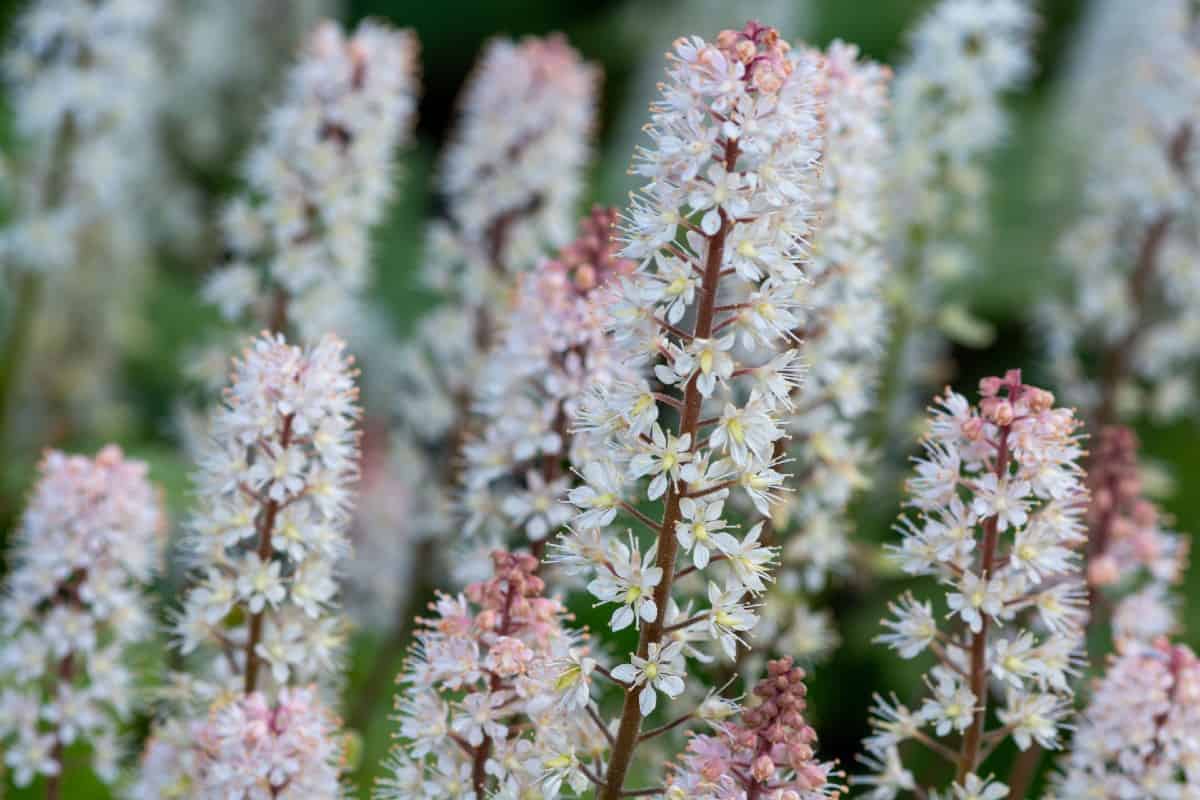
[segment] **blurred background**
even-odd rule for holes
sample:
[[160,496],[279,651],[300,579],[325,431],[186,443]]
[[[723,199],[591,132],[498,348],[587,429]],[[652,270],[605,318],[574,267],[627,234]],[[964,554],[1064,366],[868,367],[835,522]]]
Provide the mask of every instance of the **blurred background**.
[[[372,298],[396,334],[403,335],[435,299],[417,283],[425,220],[439,209],[431,184],[433,166],[455,113],[455,98],[483,43],[491,36],[563,32],[581,53],[604,70],[603,104],[588,202],[620,206],[632,185],[626,171],[663,54],[677,34],[710,34],[755,17],[821,47],[837,37],[858,44],[869,57],[894,65],[904,53],[904,34],[931,3],[924,0],[754,0],[627,0],[623,2],[554,2],[543,0],[428,2],[355,0],[323,4],[347,22],[374,15],[415,30],[421,42],[423,82],[417,145],[404,156],[391,217],[377,230]],[[152,477],[166,487],[173,518],[180,519],[189,507],[188,465],[179,448],[178,399],[196,391],[185,368],[205,329],[218,327],[217,314],[199,298],[198,288],[216,254],[215,211],[238,186],[235,169],[260,113],[274,96],[269,90],[319,3],[279,0],[277,14],[264,16],[236,42],[214,41],[210,57],[240,65],[255,42],[273,50],[253,69],[258,93],[237,94],[236,70],[228,102],[236,112],[214,117],[168,106],[162,130],[165,159],[191,187],[198,210],[179,238],[154,249],[144,277],[148,287],[111,366],[112,403],[87,426],[46,425],[0,462],[0,522],[7,531],[18,512],[40,449],[47,446],[90,452],[111,439],[152,465]],[[990,162],[992,185],[988,226],[971,244],[982,271],[953,294],[991,327],[995,334],[984,348],[955,347],[943,373],[953,385],[970,392],[979,378],[1021,365],[1029,381],[1053,388],[1030,308],[1054,289],[1054,243],[1069,220],[1061,183],[1069,179],[1053,123],[1056,93],[1076,33],[1089,10],[1086,0],[1043,0],[1036,4],[1042,23],[1036,42],[1036,77],[1029,89],[1011,99],[1012,133]],[[888,579],[863,577],[829,594],[844,646],[813,671],[810,693],[822,754],[851,765],[866,729],[871,687],[908,686],[917,674],[872,643],[884,605],[898,590]],[[1183,533],[1200,528],[1200,428],[1193,419],[1162,426],[1147,420],[1139,424],[1146,460],[1172,481],[1161,501]],[[859,499],[856,536],[863,541],[886,542],[898,506],[899,484],[878,486]],[[366,713],[358,783],[364,798],[388,741],[388,698],[378,696]],[[383,642],[363,631],[355,636],[345,697],[355,699]],[[1194,568],[1187,583],[1186,621],[1200,612],[1200,577]],[[74,800],[108,797],[104,790],[80,778],[67,793]],[[1,35],[24,3],[0,2]],[[177,574],[162,581],[164,604],[175,597]],[[6,154],[14,145],[5,114],[0,124]],[[193,138],[218,140],[198,159]],[[392,641],[387,655],[394,673],[402,654]],[[585,621],[595,617],[585,600],[575,609]],[[1188,639],[1200,645],[1200,625],[1192,625]],[[10,792],[13,798],[41,796],[34,790]],[[3,313],[12,315],[15,300],[7,297]],[[184,78],[167,73],[166,83]]]

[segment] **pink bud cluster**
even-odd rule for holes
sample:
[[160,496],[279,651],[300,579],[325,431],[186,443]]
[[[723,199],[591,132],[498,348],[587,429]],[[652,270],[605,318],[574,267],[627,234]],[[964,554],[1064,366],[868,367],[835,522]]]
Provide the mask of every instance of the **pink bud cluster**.
[[269,798],[273,800],[334,800],[345,796],[339,777],[342,766],[342,743],[337,733],[339,724],[335,716],[323,706],[314,688],[285,688],[279,692],[277,703],[257,692],[214,707],[206,723],[195,731],[196,739],[193,744],[197,752],[191,797],[201,800],[225,800],[229,798]]
[[804,682],[805,672],[788,657],[767,663],[767,676],[753,688],[753,705],[742,711],[740,721],[721,724],[714,733],[693,736],[680,764],[670,777],[665,795],[670,800],[811,800],[840,797],[840,787],[832,783],[831,764],[816,761],[814,748],[817,736],[805,718],[807,688]]
[[613,233],[616,211],[597,207],[581,223],[578,237],[537,270],[522,277],[515,305],[501,322],[504,334],[485,360],[475,407],[483,424],[477,437],[462,448],[467,463],[463,476],[468,535],[483,532],[495,538],[521,528],[532,543],[543,542],[574,514],[563,497],[571,484],[567,463],[578,470],[602,442],[572,429],[571,422],[586,391],[610,383],[624,371],[614,358],[606,328],[610,321],[607,307],[614,281],[633,272],[635,262],[619,257]]
[[1100,800],[1123,800],[1127,798],[1189,798],[1200,794],[1200,761],[1197,757],[1196,731],[1200,729],[1200,661],[1190,648],[1161,639],[1151,645],[1136,643],[1111,661],[1077,727],[1072,750],[1061,762],[1061,770],[1055,777],[1046,800],[1072,800],[1085,797]]
[[81,739],[91,744],[94,770],[107,782],[115,779],[120,758],[119,725],[135,708],[134,671],[125,662],[130,645],[151,637],[154,623],[142,590],[161,565],[166,527],[159,491],[148,481],[146,464],[126,459],[119,448],[109,445],[93,458],[50,451],[41,463],[40,475],[14,541],[14,568],[7,578],[0,607],[3,637],[0,652],[0,737],[5,761],[19,786],[27,784],[37,774],[54,776],[60,773],[63,748]]
[[765,94],[773,94],[779,91],[784,82],[794,69],[794,65],[788,56],[790,44],[781,38],[778,29],[751,20],[740,30],[727,29],[720,32],[715,43],[716,49],[724,53],[730,62],[740,63],[743,68],[741,78],[754,89]]
[[459,596],[442,595],[432,607],[437,616],[423,620],[401,681],[405,688],[396,698],[399,743],[388,760],[389,776],[377,785],[375,796],[381,800],[459,797],[556,797],[565,782],[579,793],[588,783],[580,763],[603,750],[604,742],[585,717],[567,714],[557,695],[561,661],[578,658],[579,636],[562,627],[569,618],[559,601],[544,597],[544,583],[536,574],[537,560],[528,554],[493,553],[494,576],[470,586]]
[[1186,569],[1189,540],[1166,528],[1162,511],[1144,495],[1138,460],[1138,440],[1134,431],[1123,426],[1102,429],[1095,443],[1090,462],[1089,483],[1092,499],[1088,511],[1089,547],[1088,582],[1095,589],[1117,605],[1112,614],[1113,634],[1116,640],[1136,639],[1147,643],[1174,632],[1177,622],[1169,593],[1172,586],[1181,580]]

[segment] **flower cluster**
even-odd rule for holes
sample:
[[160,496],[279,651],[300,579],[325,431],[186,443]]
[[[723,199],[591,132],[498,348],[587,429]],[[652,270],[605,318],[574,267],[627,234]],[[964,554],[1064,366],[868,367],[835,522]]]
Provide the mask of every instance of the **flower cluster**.
[[0,739],[5,745],[5,762],[19,786],[28,784],[36,774],[57,776],[61,770],[63,748],[78,740],[91,744],[95,772],[106,781],[115,780],[121,753],[117,727],[134,710],[134,672],[125,661],[130,645],[152,636],[154,622],[142,590],[162,564],[166,525],[159,492],[147,479],[146,465],[125,459],[119,448],[109,445],[93,459],[53,451],[44,456],[38,480],[14,541],[14,568],[6,580],[0,615],[5,639],[0,647]]
[[1200,661],[1189,648],[1161,640],[1151,645],[1136,643],[1111,661],[1077,727],[1071,752],[1062,760],[1060,772],[1055,776],[1046,800],[1068,800],[1085,797],[1106,800],[1129,798],[1180,798],[1194,796],[1200,789],[1200,763],[1196,758],[1195,732],[1200,726]]
[[897,138],[898,182],[903,195],[896,199],[894,209],[910,225],[940,225],[958,213],[979,213],[977,205],[956,209],[953,201],[956,193],[960,200],[980,200],[981,181],[979,157],[999,143],[1006,131],[1006,117],[999,101],[1002,94],[1023,84],[1033,69],[1028,46],[1035,19],[1022,0],[945,0],[934,7],[911,36],[910,59],[897,71],[892,128]]
[[620,370],[611,352],[606,301],[613,282],[633,272],[634,262],[617,256],[612,233],[616,212],[598,208],[583,220],[578,238],[533,272],[522,275],[513,308],[506,313],[499,342],[488,354],[479,377],[475,406],[482,423],[477,438],[464,444],[463,503],[468,513],[467,534],[503,535],[521,529],[536,548],[574,515],[563,501],[571,482],[563,463],[582,468],[596,447],[586,436],[572,436],[569,427],[585,392],[612,382]]
[[[158,188],[154,155],[156,118],[164,93],[159,86],[154,41],[164,16],[162,3],[149,0],[50,0],[30,5],[17,19],[3,68],[16,142],[3,159],[0,190],[6,210],[0,241],[10,312],[5,334],[23,347],[0,375],[0,417],[8,417],[10,408],[20,415],[22,432],[78,424],[93,434],[112,431],[121,411],[115,377],[120,351],[139,327],[141,294],[147,277],[150,190]],[[36,313],[53,303],[54,313]],[[9,152],[21,154],[9,162]]]
[[321,703],[313,688],[283,688],[276,703],[269,702],[262,693],[256,692],[212,709],[208,723],[199,730],[196,745],[200,754],[197,762],[199,798],[262,797],[280,800],[334,799],[342,796],[338,775],[341,767],[341,743],[337,736],[338,721]]
[[4,61],[17,132],[32,146],[30,180],[16,183],[18,213],[2,240],[6,259],[23,270],[53,272],[69,269],[86,253],[80,236],[89,227],[132,202],[138,166],[126,157],[130,146],[143,147],[155,106],[153,101],[154,55],[151,42],[160,13],[159,4],[145,0],[90,2],[86,0],[54,0],[33,6],[19,19],[14,45]]
[[452,300],[421,319],[411,342],[401,350],[402,429],[398,437],[400,450],[424,457],[419,471],[431,479],[418,516],[427,523],[413,532],[420,537],[447,530],[458,522],[456,499],[450,490],[458,486],[459,457],[470,424],[472,406],[485,354],[492,347],[499,310],[508,308],[515,275],[531,269],[570,238],[587,163],[599,84],[597,68],[583,61],[562,37],[492,42],[480,60],[461,100],[461,117],[442,157],[441,186],[446,202],[446,219],[430,228],[424,279]]
[[[784,537],[778,585],[785,598],[772,598],[765,607],[764,627],[777,628],[768,637],[781,640],[781,652],[811,656],[821,653],[827,637],[810,638],[803,631],[822,618],[794,599],[796,592],[821,590],[831,572],[845,572],[850,557],[845,510],[853,494],[867,485],[868,450],[860,421],[870,408],[887,320],[881,285],[886,273],[881,244],[884,165],[891,156],[885,120],[889,70],[859,58],[857,48],[836,41],[827,51],[828,79],[820,193],[817,197],[820,220],[814,232],[802,295],[803,315],[795,334],[804,341],[805,360],[810,365],[804,384],[794,392],[795,409],[789,419],[790,453],[800,481],[774,513],[776,535]],[[785,454],[783,439],[776,443],[777,455]]]
[[669,800],[751,800],[758,797],[782,800],[815,800],[839,797],[839,787],[831,783],[831,766],[816,760],[814,748],[817,735],[804,718],[807,690],[804,671],[785,658],[767,663],[767,676],[753,688],[754,705],[743,710],[739,721],[719,724],[714,733],[697,735],[692,738],[679,766],[672,772],[664,795]]
[[968,256],[962,240],[981,229],[987,183],[985,158],[1001,141],[1008,127],[1001,96],[1023,84],[1032,70],[1030,46],[1035,20],[1027,0],[941,0],[912,33],[909,59],[896,70],[891,117],[894,155],[889,183],[888,251],[895,268],[887,290],[895,333],[882,386],[883,431],[906,423],[914,396],[900,382],[915,375],[924,384],[935,369],[944,342],[937,332],[978,347],[990,333],[962,307],[945,301],[944,287],[968,270]]
[[414,35],[367,21],[348,37],[335,23],[325,22],[313,32],[305,55],[291,71],[284,100],[268,116],[262,140],[252,151],[244,168],[249,193],[226,208],[223,224],[229,259],[211,278],[206,292],[228,318],[236,319],[248,310],[278,332],[293,324],[304,340],[313,340],[326,331],[344,331],[354,320],[351,303],[367,284],[370,228],[382,216],[393,185],[392,165],[397,144],[408,137],[414,122],[417,44]]
[[[1119,642],[1130,639],[1150,642],[1174,632],[1177,623],[1169,594],[1170,587],[1181,580],[1186,568],[1189,540],[1165,528],[1162,513],[1152,502],[1144,497],[1137,456],[1138,442],[1135,432],[1123,426],[1102,429],[1090,457],[1089,485],[1091,497],[1087,518],[1089,547],[1088,581],[1093,589],[1109,595],[1119,593],[1112,615],[1114,639]],[[1106,611],[1106,603],[1093,603],[1093,615]]]
[[[437,616],[422,620],[406,669],[399,679],[404,688],[396,700],[399,741],[387,764],[390,775],[377,785],[375,796],[381,800],[414,800],[418,798],[558,797],[564,783],[579,793],[588,783],[581,764],[604,746],[604,738],[584,716],[568,713],[581,686],[584,697],[593,667],[580,638],[562,626],[569,618],[559,602],[543,596],[544,582],[536,575],[537,561],[531,555],[494,552],[494,576],[456,596],[442,595],[432,607]],[[561,679],[556,664],[567,661],[575,667]],[[570,689],[566,700],[560,702],[559,689]]]
[[486,47],[460,99],[461,116],[441,161],[440,186],[449,215],[445,223],[433,228],[425,277],[431,286],[452,291],[470,305],[493,302],[511,286],[511,273],[533,268],[546,253],[569,242],[590,151],[590,138],[595,122],[599,75],[560,35],[511,41],[497,38]]
[[[610,309],[614,344],[634,379],[596,388],[581,404],[575,427],[605,443],[581,469],[583,484],[571,490],[569,500],[578,509],[572,533],[558,541],[553,558],[568,569],[594,576],[588,588],[601,604],[613,606],[610,628],[639,627],[639,648],[612,674],[625,684],[624,707],[600,796],[608,800],[620,796],[642,720],[657,707],[659,694],[674,698],[683,692],[686,658],[709,659],[706,643],[730,656],[757,619],[749,599],[765,591],[775,553],[760,542],[761,522],[739,535],[723,509],[732,489],[740,489],[761,515],[768,515],[784,484],[773,454],[800,370],[798,351],[789,346],[800,320],[797,296],[804,277],[800,268],[816,184],[821,131],[818,105],[825,66],[815,54],[792,51],[775,30],[751,22],[743,31],[724,30],[713,44],[698,38],[678,39],[648,133],[653,145],[640,151],[633,170],[647,182],[625,213],[623,255],[639,262],[638,271],[621,281]],[[707,588],[708,608],[693,615],[672,594],[677,571],[696,576]],[[621,511],[642,523],[654,538],[648,545],[611,527]],[[642,510],[646,501],[662,503],[658,519]],[[649,366],[659,389],[644,376]],[[689,566],[679,567],[681,549]]]
[[217,701],[205,721],[158,733],[149,741],[133,797],[146,800],[176,797],[200,800],[224,800],[228,798],[271,798],[275,800],[334,800],[345,796],[339,777],[343,767],[343,747],[336,717],[323,705],[315,688],[282,688],[273,704],[260,692]]
[[[1082,455],[1072,410],[1055,407],[1051,393],[1023,383],[1019,369],[981,381],[978,407],[950,389],[936,402],[924,448],[908,487],[914,514],[901,519],[898,529],[903,538],[893,553],[905,573],[936,577],[944,588],[945,612],[909,593],[893,604],[880,641],[908,660],[931,651],[939,660],[926,676],[928,695],[915,712],[896,699],[877,698],[866,763],[875,773],[856,779],[871,788],[869,796],[883,800],[914,789],[914,776],[904,768],[898,749],[909,740],[924,744],[956,765],[958,786],[981,779],[977,772],[987,753],[1010,734],[1022,751],[1032,744],[1054,749],[1071,708],[1072,680],[1079,672],[1087,611],[1078,550],[1086,538],[1084,517],[1087,495],[1078,461]],[[989,681],[1004,689],[1004,703],[995,711],[1001,725],[986,732]],[[961,734],[961,746],[953,751],[937,739]]]
[[224,656],[213,679],[238,677],[247,696],[261,686],[260,666],[265,666],[277,687],[329,678],[343,636],[341,620],[333,613],[337,592],[335,569],[348,550],[346,532],[350,516],[351,489],[358,472],[357,396],[351,364],[339,340],[327,336],[307,351],[287,344],[281,335],[262,334],[234,363],[234,376],[221,407],[214,414],[197,477],[198,506],[191,519],[185,545],[196,579],[173,626],[180,650],[185,656],[202,644],[216,645]]
[[[1114,7],[1096,44],[1104,54],[1084,79],[1075,99],[1101,111],[1086,115],[1086,132],[1073,131],[1087,157],[1082,214],[1061,241],[1061,259],[1071,274],[1071,291],[1044,308],[1045,326],[1060,381],[1105,424],[1117,423],[1125,414],[1149,411],[1168,419],[1194,406],[1200,361],[1200,280],[1193,258],[1197,245],[1196,207],[1196,104],[1200,96],[1200,27],[1190,4],[1182,0],[1157,0],[1140,8],[1135,20]],[[1090,374],[1087,363],[1100,365]]]

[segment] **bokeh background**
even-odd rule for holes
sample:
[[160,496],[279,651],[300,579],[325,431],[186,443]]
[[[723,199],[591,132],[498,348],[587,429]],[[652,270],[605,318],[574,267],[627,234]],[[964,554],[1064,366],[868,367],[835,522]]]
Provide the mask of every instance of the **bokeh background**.
[[[346,22],[372,14],[416,30],[421,42],[423,82],[417,145],[405,155],[390,219],[377,231],[373,299],[401,336],[435,299],[416,284],[425,220],[438,210],[431,179],[436,156],[455,115],[455,96],[487,37],[563,31],[586,58],[603,66],[605,79],[595,168],[587,201],[620,206],[631,185],[626,170],[644,115],[648,89],[661,67],[661,57],[676,34],[711,34],[756,16],[820,47],[837,37],[857,44],[873,59],[895,64],[904,53],[904,34],[931,3],[924,0],[694,0],[558,1],[545,0],[467,1],[352,0],[341,8]],[[953,294],[993,328],[992,342],[983,348],[955,347],[944,372],[948,380],[969,390],[981,376],[1022,365],[1031,382],[1049,384],[1041,340],[1028,310],[1046,293],[1057,290],[1053,244],[1069,220],[1070,174],[1054,126],[1056,92],[1078,28],[1089,9],[1086,0],[1044,0],[1037,4],[1042,23],[1036,46],[1037,75],[1031,87],[1010,101],[1013,123],[1010,137],[991,160],[990,224],[970,245],[981,268]],[[216,326],[216,314],[199,299],[198,287],[210,264],[205,258],[181,259],[165,252],[154,264],[141,318],[120,358],[117,377],[119,409],[95,430],[55,429],[22,451],[5,453],[0,464],[0,525],[12,527],[41,446],[93,451],[105,440],[116,439],[134,456],[150,461],[154,478],[166,487],[171,511],[178,520],[188,509],[188,465],[179,450],[174,411],[179,398],[193,391],[185,375],[186,360],[205,329]],[[872,689],[913,684],[917,673],[871,643],[886,600],[898,592],[890,578],[863,576],[829,593],[844,645],[832,659],[814,668],[810,689],[814,722],[822,738],[821,753],[851,765],[865,730]],[[1166,426],[1140,421],[1145,458],[1171,481],[1161,500],[1181,531],[1200,531],[1200,429],[1193,420]],[[361,631],[355,637],[345,695],[353,716],[365,719],[358,782],[364,797],[388,743],[388,692],[361,693],[381,647],[391,672],[399,669],[402,651]],[[899,484],[887,481],[861,497],[856,512],[860,541],[886,542],[898,503]],[[220,166],[193,176],[215,210],[236,187],[237,146]],[[101,787],[73,774],[66,783],[71,800],[109,797]],[[1193,568],[1187,582],[1185,620],[1195,620],[1200,609],[1200,574]],[[0,3],[0,34],[6,31],[23,3]],[[165,607],[176,600],[177,576],[167,575],[159,587]],[[156,671],[164,663],[165,640],[152,645],[145,661]],[[5,115],[0,115],[0,134],[7,150],[12,142]],[[1190,625],[1190,644],[1200,644],[1200,625]],[[274,32],[264,25],[260,38],[278,45]],[[9,793],[15,798],[40,796],[37,785],[31,791]],[[592,613],[585,601],[576,609],[586,621]],[[231,138],[243,144],[253,132],[250,128]],[[183,125],[211,124],[212,120],[184,118]],[[279,2],[280,14],[288,15],[290,2]]]

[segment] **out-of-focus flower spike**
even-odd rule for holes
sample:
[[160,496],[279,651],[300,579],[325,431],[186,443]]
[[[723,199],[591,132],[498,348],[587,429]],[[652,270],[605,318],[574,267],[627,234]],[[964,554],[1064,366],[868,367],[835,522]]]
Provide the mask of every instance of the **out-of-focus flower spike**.
[[1200,662],[1190,648],[1161,639],[1151,644],[1134,641],[1125,651],[1112,658],[1076,728],[1071,751],[1061,759],[1058,772],[1053,777],[1045,800],[1069,800],[1082,797],[1115,798],[1140,796],[1185,797],[1200,789],[1200,771],[1193,756],[1195,731],[1200,727]]
[[119,448],[110,444],[92,458],[51,451],[43,458],[40,473],[14,542],[13,569],[5,581],[0,617],[3,621],[4,642],[0,649],[0,740],[5,746],[5,762],[19,787],[41,774],[56,788],[61,780],[64,749],[77,741],[91,747],[93,770],[106,782],[115,781],[122,757],[119,730],[136,706],[134,671],[126,661],[130,646],[152,637],[155,619],[142,591],[162,566],[167,526],[160,492],[148,481],[146,464],[126,459]]
[[248,156],[244,169],[250,192],[229,204],[222,219],[228,258],[210,279],[206,293],[228,318],[238,319],[248,310],[259,323],[278,333],[294,327],[304,341],[313,341],[324,332],[347,331],[354,319],[354,305],[368,280],[370,228],[381,218],[393,190],[396,149],[410,138],[415,116],[417,84],[417,43],[414,35],[366,20],[349,36],[335,22],[322,22],[310,36],[305,52],[290,73],[282,102],[270,112],[260,141]]

